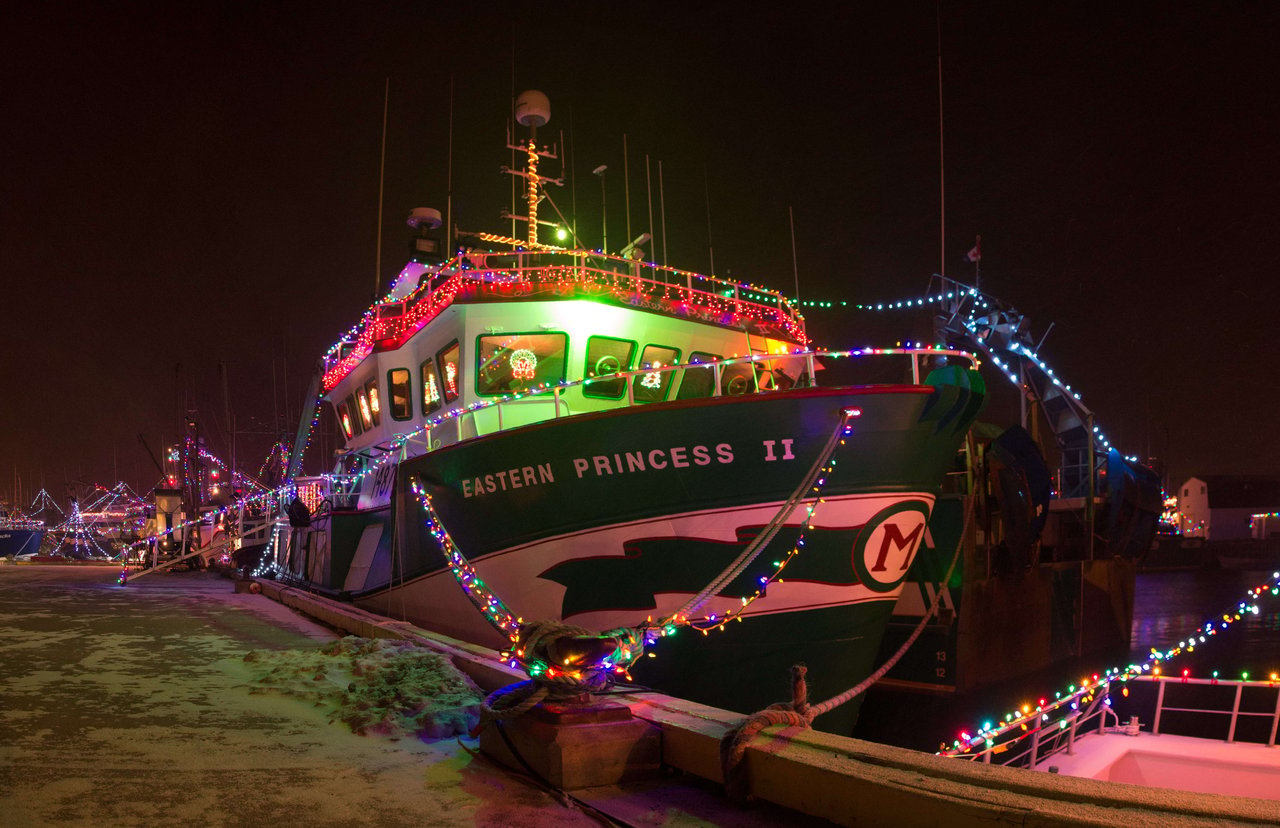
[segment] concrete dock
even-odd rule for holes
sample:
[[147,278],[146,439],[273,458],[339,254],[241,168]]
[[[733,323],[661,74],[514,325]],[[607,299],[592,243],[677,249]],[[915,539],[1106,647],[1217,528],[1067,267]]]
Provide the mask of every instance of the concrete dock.
[[641,825],[646,826],[964,826],[968,825],[1103,826],[1143,822],[1168,826],[1272,826],[1280,824],[1280,804],[1237,797],[1193,794],[970,763],[797,728],[770,728],[752,742],[745,759],[753,802],[737,806],[722,795],[718,757],[719,738],[741,716],[653,693],[614,697],[659,732],[662,775],[645,781],[554,794],[457,742],[359,736],[300,699],[257,693],[244,657],[250,651],[316,647],[343,634],[415,641],[445,654],[487,692],[518,678],[480,650],[273,582],[261,582],[262,595],[236,591],[234,582],[210,573],[157,574],[119,588],[110,569],[0,565],[0,825],[439,826]]
[[433,742],[359,735],[300,700],[256,692],[244,656],[251,651],[317,647],[343,634],[260,594],[235,593],[233,581],[208,572],[160,573],[118,587],[113,568],[0,564],[0,825],[9,828],[32,826],[407,826],[597,826],[615,823],[590,807],[589,798],[619,814],[617,825],[824,825],[824,821],[798,818],[779,808],[744,810],[723,801],[718,786],[668,778],[628,790],[600,791],[566,803],[523,777],[450,739]]

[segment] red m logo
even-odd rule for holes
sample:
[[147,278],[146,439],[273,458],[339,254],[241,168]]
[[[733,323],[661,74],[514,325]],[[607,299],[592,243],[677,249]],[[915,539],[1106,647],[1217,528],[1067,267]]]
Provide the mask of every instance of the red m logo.
[[882,524],[883,534],[878,557],[874,565],[869,570],[873,572],[882,572],[886,570],[886,561],[891,545],[898,550],[906,550],[906,554],[902,555],[903,561],[901,569],[906,570],[911,562],[911,552],[915,547],[925,527],[923,522],[917,524],[909,534],[904,536],[897,523],[893,522],[886,522]]

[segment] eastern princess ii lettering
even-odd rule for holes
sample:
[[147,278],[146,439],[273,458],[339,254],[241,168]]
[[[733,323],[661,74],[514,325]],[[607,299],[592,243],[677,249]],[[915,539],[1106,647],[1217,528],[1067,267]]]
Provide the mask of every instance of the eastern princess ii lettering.
[[486,493],[491,493],[555,482],[554,473],[550,463],[543,463],[536,466],[525,466],[500,471],[475,477],[463,478],[461,484],[463,496],[467,498]]
[[669,448],[656,448],[648,450],[619,452],[609,455],[593,455],[589,457],[578,457],[573,459],[573,468],[578,478],[661,470],[672,468],[678,469],[709,465],[716,463],[723,465],[732,463],[734,459],[733,448],[729,443],[720,443],[712,447],[699,444],[691,446],[677,446]]

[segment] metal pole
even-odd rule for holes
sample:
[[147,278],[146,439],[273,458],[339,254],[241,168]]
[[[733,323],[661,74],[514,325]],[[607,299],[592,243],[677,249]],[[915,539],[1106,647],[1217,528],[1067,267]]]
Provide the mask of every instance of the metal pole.
[[1233,743],[1238,719],[1243,688],[1244,683],[1237,683],[1235,697],[1231,714],[1228,736],[1226,740],[1229,743]]
[[[1157,698],[1155,708],[1155,716],[1152,729],[1152,735],[1159,735],[1163,704],[1166,684],[1163,679],[1157,678],[1158,685]],[[1278,711],[1280,711],[1280,699],[1278,699]]]

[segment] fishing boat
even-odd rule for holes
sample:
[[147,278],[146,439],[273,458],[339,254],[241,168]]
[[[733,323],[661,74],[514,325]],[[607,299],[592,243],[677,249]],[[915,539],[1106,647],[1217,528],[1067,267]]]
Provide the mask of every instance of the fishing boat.
[[7,508],[0,506],[0,557],[13,558],[20,556],[29,556],[37,554],[45,533],[44,522],[29,517],[16,508]]
[[[967,352],[926,346],[834,351],[814,349],[795,304],[780,292],[644,261],[642,236],[618,253],[540,242],[538,209],[546,187],[561,182],[538,171],[556,152],[537,143],[537,129],[551,117],[546,97],[536,92],[519,97],[515,114],[531,135],[510,147],[524,156],[523,183],[527,237],[454,233],[433,209],[412,211],[413,255],[388,291],[324,357],[313,385],[315,406],[301,422],[288,472],[299,496],[290,511],[290,529],[268,553],[278,577],[469,642],[510,650],[513,628],[539,618],[596,631],[639,629],[651,655],[622,667],[635,680],[693,700],[747,712],[787,696],[789,666],[804,661],[815,692],[844,690],[873,672],[883,631],[921,544],[942,483],[986,397],[975,359]],[[320,416],[333,416],[345,445],[331,474],[303,477],[297,468]],[[852,726],[847,712],[816,723],[834,731]]]

